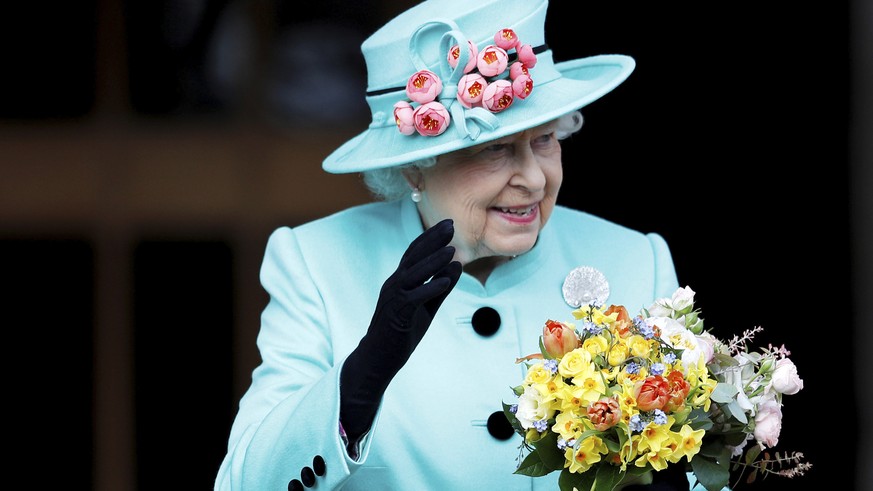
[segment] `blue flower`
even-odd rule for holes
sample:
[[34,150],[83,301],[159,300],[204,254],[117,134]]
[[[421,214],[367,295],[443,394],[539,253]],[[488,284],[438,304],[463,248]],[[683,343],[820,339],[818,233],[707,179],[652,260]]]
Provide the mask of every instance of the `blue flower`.
[[554,374],[557,373],[558,368],[558,364],[557,360],[551,359],[547,360],[543,363],[544,368],[549,369],[550,373]]

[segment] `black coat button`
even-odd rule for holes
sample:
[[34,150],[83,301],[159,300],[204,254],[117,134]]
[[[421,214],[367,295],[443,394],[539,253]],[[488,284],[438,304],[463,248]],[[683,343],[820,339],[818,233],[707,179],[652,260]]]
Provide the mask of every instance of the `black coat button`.
[[294,479],[289,482],[288,487],[288,491],[303,491],[304,487],[302,483],[298,480]]
[[496,310],[490,307],[482,307],[474,313],[471,321],[474,329],[479,335],[486,337],[494,335],[500,327],[501,321],[500,316]]
[[315,474],[312,468],[308,467],[304,467],[301,472],[301,480],[304,486],[311,487],[315,485]]
[[313,467],[314,471],[317,476],[324,476],[326,469],[326,465],[325,461],[322,456],[316,455],[313,460]]
[[487,421],[487,427],[490,434],[495,438],[499,440],[507,440],[513,436],[514,430],[503,412],[504,411],[496,411],[490,415]]

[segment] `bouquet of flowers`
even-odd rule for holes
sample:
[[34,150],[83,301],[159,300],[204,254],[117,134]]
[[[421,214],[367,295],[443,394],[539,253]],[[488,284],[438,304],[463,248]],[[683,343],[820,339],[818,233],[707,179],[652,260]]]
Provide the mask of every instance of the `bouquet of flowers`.
[[705,330],[699,309],[694,308],[694,291],[685,286],[631,318],[624,306],[592,303],[571,311],[576,322],[546,321],[540,341],[540,353],[521,358],[527,369],[523,382],[512,389],[517,399],[514,404],[503,403],[504,412],[518,435],[522,437],[517,475],[542,476],[558,470],[561,491],[609,491],[628,482],[643,482],[669,465],[684,465],[707,491],[718,491],[728,486],[732,469],[752,483],[758,476],[774,474],[790,477],[801,475],[811,467],[800,452],[771,454],[766,450],[776,446],[781,429],[783,396],[798,393],[804,386],[785,346],[750,350],[747,345],[761,328],[751,329],[725,342]]

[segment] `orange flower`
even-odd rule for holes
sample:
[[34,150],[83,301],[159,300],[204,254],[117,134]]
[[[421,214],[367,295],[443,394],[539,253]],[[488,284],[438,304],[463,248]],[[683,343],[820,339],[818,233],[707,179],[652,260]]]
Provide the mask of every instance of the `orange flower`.
[[615,327],[620,336],[625,337],[629,332],[629,328],[632,323],[631,318],[625,307],[621,305],[610,305],[608,309],[604,311],[604,315],[608,316],[614,313],[618,314],[616,320]]
[[663,409],[670,397],[670,386],[667,380],[658,375],[647,377],[644,381],[635,383],[635,389],[638,408],[643,411],[648,411],[656,409]]
[[589,405],[587,412],[588,419],[593,423],[595,429],[599,431],[605,431],[621,421],[622,417],[622,412],[619,403],[615,397],[603,398]]
[[555,358],[560,358],[564,355],[580,346],[580,341],[573,328],[566,324],[561,322],[551,320],[547,320],[543,330],[543,344],[549,355]]
[[674,412],[680,409],[684,406],[686,398],[690,390],[690,385],[685,379],[681,371],[673,370],[667,376],[667,380],[669,384],[669,397],[664,409],[667,411]]

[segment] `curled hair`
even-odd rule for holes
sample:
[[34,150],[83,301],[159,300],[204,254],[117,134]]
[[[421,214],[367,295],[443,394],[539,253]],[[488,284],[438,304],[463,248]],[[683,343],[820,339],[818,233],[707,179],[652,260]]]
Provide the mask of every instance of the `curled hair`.
[[[366,171],[362,173],[364,183],[375,198],[387,201],[403,198],[410,190],[409,186],[403,174],[404,169],[415,168],[422,169],[431,167],[437,163],[436,157],[429,157],[403,165]],[[557,125],[555,130],[556,138],[562,140],[567,138],[581,129],[583,122],[583,117],[580,111],[576,110],[557,119]]]

